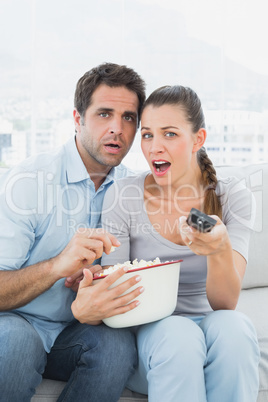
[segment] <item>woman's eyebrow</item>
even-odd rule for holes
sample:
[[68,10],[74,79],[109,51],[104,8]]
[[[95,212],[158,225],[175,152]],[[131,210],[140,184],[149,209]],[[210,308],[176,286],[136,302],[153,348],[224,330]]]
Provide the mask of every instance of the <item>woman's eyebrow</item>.
[[[165,126],[160,128],[162,129],[160,130],[175,129],[179,130],[179,127],[175,126]],[[145,126],[141,127],[141,130],[150,130],[150,128]]]
[[174,128],[172,129],[179,129],[179,127],[173,126],[164,126],[166,127],[161,127],[162,130],[170,129]]

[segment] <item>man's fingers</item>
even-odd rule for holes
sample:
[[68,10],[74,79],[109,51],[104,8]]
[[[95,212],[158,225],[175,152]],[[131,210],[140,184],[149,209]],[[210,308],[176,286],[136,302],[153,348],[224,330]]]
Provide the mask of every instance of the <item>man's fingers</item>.
[[99,272],[103,270],[101,266],[97,264],[96,265],[92,265],[89,267],[88,267],[92,273],[94,276],[94,274]]
[[72,275],[66,278],[66,281],[69,282],[73,283],[74,282],[83,275],[83,268],[80,268],[79,270]]
[[99,240],[103,243],[103,251],[108,254],[111,250],[112,246],[116,247],[120,246],[120,243],[115,236],[109,233],[103,229],[101,228],[94,229],[88,228],[81,228],[77,230],[77,235],[80,236],[90,239],[94,239]]

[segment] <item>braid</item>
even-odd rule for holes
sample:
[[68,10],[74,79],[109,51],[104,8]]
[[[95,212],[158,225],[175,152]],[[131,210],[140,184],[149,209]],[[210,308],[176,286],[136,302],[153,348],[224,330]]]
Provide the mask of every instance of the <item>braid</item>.
[[204,212],[207,214],[214,214],[222,218],[222,208],[220,200],[215,191],[217,183],[218,182],[215,169],[211,161],[208,156],[204,147],[202,147],[198,152],[197,156],[198,158],[198,163],[201,170],[203,181],[205,188]]

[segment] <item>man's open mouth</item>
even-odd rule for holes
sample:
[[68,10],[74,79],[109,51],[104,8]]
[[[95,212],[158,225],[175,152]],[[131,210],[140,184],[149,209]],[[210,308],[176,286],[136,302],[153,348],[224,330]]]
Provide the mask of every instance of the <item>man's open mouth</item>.
[[105,144],[106,147],[117,148],[118,149],[121,147],[117,144],[111,144],[113,143],[109,144]]
[[121,152],[122,147],[117,143],[106,143],[108,144],[104,144],[105,150],[110,154],[117,154]]

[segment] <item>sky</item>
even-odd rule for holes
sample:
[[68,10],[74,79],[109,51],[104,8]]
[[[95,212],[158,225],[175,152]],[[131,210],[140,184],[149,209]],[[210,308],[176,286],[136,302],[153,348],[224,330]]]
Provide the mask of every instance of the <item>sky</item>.
[[[191,79],[198,69],[198,64],[191,65],[191,48],[195,54],[203,51],[203,59],[207,60],[205,52],[209,49],[210,53],[218,63],[213,72],[217,70],[219,64],[218,59],[226,60],[226,57],[253,71],[268,77],[268,47],[266,43],[268,36],[268,26],[266,19],[268,0],[87,0],[0,0],[0,86],[3,96],[17,94],[17,88],[37,88],[41,96],[54,96],[53,91],[65,97],[72,93],[78,77],[93,66],[106,61],[129,65],[138,71],[148,84],[148,92],[158,86],[179,81],[178,77],[184,85],[198,85]],[[188,37],[196,38],[203,42],[190,41]],[[186,66],[186,76],[182,74],[182,66]],[[200,78],[206,71],[203,63]],[[21,71],[25,70],[30,78],[22,75]],[[215,47],[203,46],[205,42]]]
[[201,39],[211,44],[222,46],[226,56],[259,73],[268,75],[268,48],[267,44],[268,34],[268,25],[267,21],[268,5],[268,0],[139,0],[140,3],[153,5],[158,4],[165,8],[182,12],[185,17],[186,26],[189,36]]
[[[92,0],[43,0],[0,0],[0,51],[15,52],[22,56],[26,49],[23,45],[31,35],[33,29],[38,29],[49,20],[53,24],[51,32],[58,28],[65,31],[67,47],[69,41],[72,47],[79,36],[78,30],[80,26],[82,35],[86,33],[86,24],[89,33],[91,25],[96,25],[96,37],[107,34],[111,34],[111,43],[107,42],[107,50],[109,56],[109,49],[113,41],[119,43],[121,37],[122,45],[122,54],[127,42],[123,40],[128,36],[129,13],[132,5],[140,4],[142,11],[142,6],[156,6],[157,12],[162,8],[183,14],[188,35],[205,41],[211,44],[221,47],[226,56],[259,73],[268,75],[268,49],[267,42],[268,34],[267,11],[268,0],[110,0],[108,8],[106,0],[100,0],[96,2]],[[49,41],[53,51],[57,44],[57,39],[52,32],[50,38],[49,27],[44,40]],[[152,21],[148,21],[148,25],[140,26],[146,40],[146,30],[150,30]],[[34,28],[31,10],[39,10],[38,17]],[[169,38],[169,32],[163,30],[162,35]],[[44,16],[44,20],[40,20],[40,9]],[[111,8],[116,11],[111,17]],[[28,40],[28,46],[34,45]],[[150,19],[154,20],[153,12]],[[93,40],[91,36],[87,40]],[[159,28],[161,32],[161,23]]]
[[[9,110],[22,117],[30,113],[21,103],[18,112],[13,106],[12,99],[31,98],[31,114],[35,113],[39,101],[61,97],[61,102],[49,110],[45,109],[42,115],[46,116],[55,110],[56,116],[63,103],[68,117],[73,105],[73,92],[78,78],[88,69],[105,61],[109,61],[130,66],[140,73],[147,83],[147,93],[161,85],[177,83],[194,87],[200,95],[215,97],[218,104],[224,98],[225,62],[227,57],[252,71],[267,76],[259,78],[237,65],[238,71],[242,71],[242,80],[237,79],[237,74],[229,77],[229,81],[236,78],[239,94],[244,93],[251,99],[262,99],[268,91],[261,84],[262,96],[258,83],[267,82],[268,72],[268,45],[267,0],[19,0],[0,0],[0,102],[3,111],[10,102]],[[210,63],[211,70],[207,67],[207,62],[213,58],[214,63]],[[250,92],[248,89],[249,77],[251,77]],[[210,70],[214,76],[207,76]],[[189,40],[190,37],[201,41]]]

